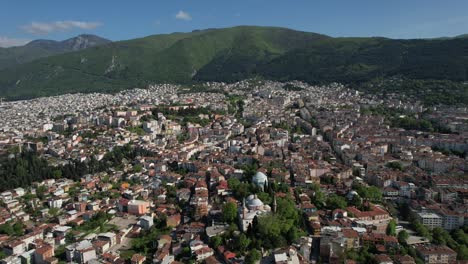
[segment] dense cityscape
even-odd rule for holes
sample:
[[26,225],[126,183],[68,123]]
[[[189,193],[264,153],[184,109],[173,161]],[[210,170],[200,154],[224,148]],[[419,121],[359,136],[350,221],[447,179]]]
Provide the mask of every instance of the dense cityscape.
[[466,263],[468,259],[468,108],[453,106],[430,106],[396,93],[379,96],[354,90],[338,83],[316,86],[297,81],[285,83],[252,79],[229,84],[212,82],[194,85],[152,85],[145,89],[134,89],[112,94],[70,94],[19,101],[1,102],[0,109],[0,226],[1,263],[210,263],[377,263],[381,264],[440,263]]

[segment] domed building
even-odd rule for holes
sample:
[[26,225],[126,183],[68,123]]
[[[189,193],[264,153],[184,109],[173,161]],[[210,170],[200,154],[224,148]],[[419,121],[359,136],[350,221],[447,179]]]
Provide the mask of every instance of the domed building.
[[245,198],[243,204],[243,205],[239,210],[239,214],[240,226],[243,232],[247,231],[249,225],[252,223],[255,216],[262,215],[262,214],[271,212],[271,207],[268,205],[264,205],[264,203],[255,195],[249,195],[246,200]]
[[355,196],[359,197],[359,195],[356,191],[352,190],[346,194],[346,198],[350,201],[354,199]]
[[263,191],[264,191],[265,187],[268,186],[268,177],[262,172],[258,171],[252,178],[252,183]]
[[247,198],[246,203],[247,201],[247,208],[250,210],[256,210],[267,211],[271,211],[271,209],[268,205],[264,205],[264,203],[255,195],[249,195]]

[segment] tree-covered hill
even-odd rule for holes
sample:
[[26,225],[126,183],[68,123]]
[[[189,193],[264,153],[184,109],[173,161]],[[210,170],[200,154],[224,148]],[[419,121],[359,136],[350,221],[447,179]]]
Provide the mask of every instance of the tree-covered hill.
[[348,83],[366,81],[378,77],[403,76],[410,79],[430,79],[460,81],[466,81],[468,76],[468,40],[462,39],[438,40],[396,40],[381,38],[333,38],[314,43],[303,49],[294,50],[261,66],[259,71],[263,75],[271,78],[292,79],[298,79],[310,82],[323,82],[338,81]]
[[202,81],[219,81],[230,82],[253,77],[281,80],[301,80],[313,83],[341,82],[352,84],[359,84],[374,80],[397,76],[405,79],[450,81],[460,83],[468,81],[468,38],[460,38],[420,40],[397,40],[382,38],[332,38],[324,35],[281,28],[267,27],[241,26],[231,28],[202,30],[186,33],[177,33],[151,36],[132,40],[115,42],[75,52],[45,58],[21,65],[0,70],[0,95],[12,99],[20,99],[74,92],[112,92],[135,87],[142,87],[152,83],[190,83]]

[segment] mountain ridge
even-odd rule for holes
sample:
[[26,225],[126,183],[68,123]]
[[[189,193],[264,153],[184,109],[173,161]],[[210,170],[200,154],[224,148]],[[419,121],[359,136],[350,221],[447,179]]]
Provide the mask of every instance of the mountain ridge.
[[104,44],[110,43],[111,41],[95,35],[87,34],[83,34],[61,41],[42,39],[33,40],[22,46],[18,46],[6,48],[0,48],[0,69],[9,67],[33,61],[37,59],[83,49]]
[[155,35],[129,40],[114,42],[81,50],[40,59],[0,71],[0,95],[13,99],[20,99],[74,92],[115,92],[126,88],[141,87],[154,83],[194,83],[204,81],[217,81],[232,82],[248,78],[257,77],[284,81],[293,80],[300,80],[312,83],[324,83],[336,81],[347,83],[361,83],[377,78],[400,76],[415,79],[431,79],[464,82],[468,80],[468,39],[462,38],[451,39],[411,40],[398,40],[379,37],[365,38],[335,38],[320,34],[275,27],[238,26],[229,28],[200,30],[184,33],[176,33]]

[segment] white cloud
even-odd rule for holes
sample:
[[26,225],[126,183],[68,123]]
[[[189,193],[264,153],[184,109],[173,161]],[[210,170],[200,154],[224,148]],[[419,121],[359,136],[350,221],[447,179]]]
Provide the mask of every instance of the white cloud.
[[189,21],[193,19],[192,18],[190,14],[184,11],[180,10],[176,15],[175,18],[181,20]]
[[29,24],[21,26],[23,30],[29,33],[37,35],[43,35],[51,33],[58,31],[67,31],[75,29],[91,30],[97,28],[103,24],[99,22],[95,22],[77,21],[68,20],[66,21],[42,22],[32,22]]
[[0,47],[6,48],[4,47],[20,46],[24,45],[32,40],[24,39],[10,38],[8,37],[0,36]]

